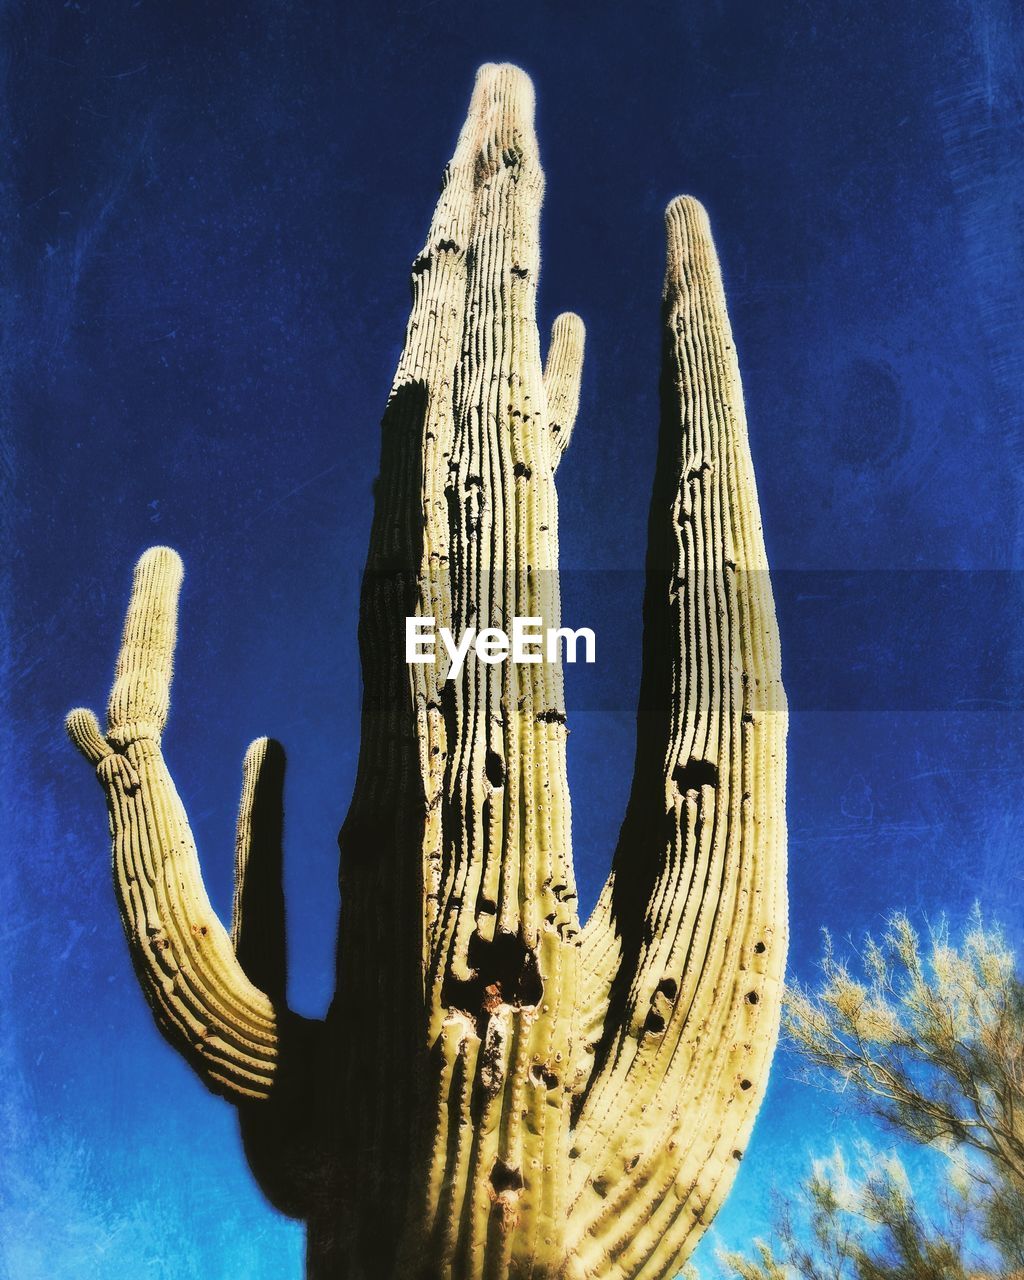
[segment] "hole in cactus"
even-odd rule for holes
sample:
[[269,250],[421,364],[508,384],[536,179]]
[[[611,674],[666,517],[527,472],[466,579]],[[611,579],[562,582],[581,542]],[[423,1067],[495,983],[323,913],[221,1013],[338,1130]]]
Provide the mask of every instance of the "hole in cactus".
[[643,1027],[643,1034],[658,1035],[664,1031],[665,1027],[665,1018],[655,1010],[651,1009],[648,1014]]
[[656,993],[662,995],[669,1001],[674,1001],[677,995],[678,989],[676,981],[670,977],[666,977],[661,980],[656,989]]
[[747,1079],[743,1079],[740,1083],[740,1088],[744,1091],[748,1091],[752,1086],[752,1082]]
[[526,464],[522,462],[516,462],[513,469],[515,477],[529,479],[532,474],[531,468]]
[[503,787],[505,783],[505,767],[502,758],[496,751],[488,750],[485,759],[485,774],[490,785],[496,789]]
[[743,1154],[741,1150],[735,1149],[732,1153],[733,1158],[739,1162],[742,1158]]
[[766,944],[762,941],[758,941],[754,946],[754,952],[757,954],[763,954],[766,950]]
[[759,1001],[759,994],[755,991],[751,991],[746,994],[746,1001],[752,1005],[756,1005]]
[[534,718],[539,722],[544,723],[549,723],[566,724],[566,718],[565,714],[557,710],[552,709],[539,711]]
[[550,1071],[542,1063],[535,1063],[531,1069],[531,1076],[536,1083],[543,1084],[549,1091],[557,1088],[559,1082],[557,1075]]
[[717,765],[710,761],[693,758],[684,765],[677,766],[673,773],[673,779],[680,792],[684,793],[691,790],[699,791],[705,785],[713,787],[717,786],[719,777]]
[[461,1011],[477,1021],[478,1029],[482,1030],[488,1016],[503,1005],[518,1008],[532,1008],[541,1002],[543,987],[536,954],[518,936],[499,931],[491,941],[476,932],[469,938],[468,963],[474,974],[468,979],[458,979],[449,975],[444,984],[441,998],[446,1007],[454,1011]]
[[497,1195],[508,1192],[517,1192],[523,1190],[524,1182],[520,1170],[508,1164],[499,1158],[492,1168],[490,1179],[492,1187]]

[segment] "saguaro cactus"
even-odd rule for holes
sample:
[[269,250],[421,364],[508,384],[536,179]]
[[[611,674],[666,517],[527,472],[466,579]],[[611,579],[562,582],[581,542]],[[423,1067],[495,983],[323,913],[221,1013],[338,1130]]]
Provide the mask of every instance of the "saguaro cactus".
[[650,521],[637,753],[632,790],[610,876],[590,921],[580,930],[571,858],[565,711],[560,664],[487,664],[471,656],[455,679],[443,667],[405,663],[405,618],[421,614],[458,633],[528,616],[558,626],[556,467],[572,431],[579,397],[584,327],[572,314],[557,319],[544,368],[535,316],[541,190],[530,81],[514,66],[482,67],[423,251],[412,266],[412,317],[382,427],[382,462],[359,620],[365,692],[356,791],[340,837],[342,905],[336,999],[322,1024],[286,1010],[280,858],[283,751],[262,739],[245,755],[232,934],[219,924],[205,894],[188,821],[162,757],[182,565],[170,549],[152,548],[138,562],[104,735],[89,711],[70,713],[70,736],[96,768],[109,804],[117,895],[135,968],[162,1031],[211,1088],[237,1103],[249,1162],[274,1204],[308,1222],[310,1277],[666,1277],[687,1257],[729,1189],[761,1099],[776,1037],[785,948],[784,707],[775,623],[736,360],[706,213],[687,196],[669,205],[660,447]]

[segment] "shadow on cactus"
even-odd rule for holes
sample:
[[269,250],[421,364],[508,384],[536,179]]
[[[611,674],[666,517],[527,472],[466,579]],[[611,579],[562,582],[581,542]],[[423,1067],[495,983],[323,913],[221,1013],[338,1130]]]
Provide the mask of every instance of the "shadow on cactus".
[[87,710],[68,716],[70,737],[96,768],[109,805],[116,890],[134,965],[161,1030],[209,1086],[237,1104],[249,1162],[272,1203],[307,1222],[309,1277],[661,1277],[674,1275],[724,1200],[748,1140],[776,1041],[786,942],[784,783],[785,716],[778,641],[736,363],[716,256],[703,208],[685,196],[668,206],[660,444],[650,518],[637,753],[631,795],[608,881],[585,928],[578,917],[571,851],[561,664],[487,664],[471,658],[452,681],[442,667],[405,663],[404,618],[431,617],[457,634],[523,616],[558,626],[558,524],[554,472],[571,434],[579,397],[584,335],[577,316],[558,317],[544,365],[535,315],[543,179],[533,129],[532,86],[514,66],[482,67],[423,251],[412,266],[412,316],[382,427],[382,462],[359,620],[364,692],[356,791],[340,836],[342,905],[335,1000],[322,1024],[300,1019],[286,1009],[281,880],[283,750],[261,739],[245,755],[237,847],[237,884],[230,936],[211,911],[186,815],[162,758],[182,567],[174,551],[154,547],[138,562],[104,734]]

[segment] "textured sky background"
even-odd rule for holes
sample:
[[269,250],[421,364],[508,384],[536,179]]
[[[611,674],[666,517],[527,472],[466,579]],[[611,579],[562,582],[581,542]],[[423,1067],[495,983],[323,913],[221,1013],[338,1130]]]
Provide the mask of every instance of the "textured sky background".
[[[569,670],[575,846],[584,906],[594,900],[614,843],[631,769],[644,539],[656,436],[663,205],[681,190],[705,200],[717,235],[741,362],[793,713],[790,761],[792,972],[813,979],[821,925],[855,939],[893,908],[960,918],[976,898],[1019,940],[1024,923],[1021,525],[1022,407],[1019,300],[1024,294],[1021,28],[1010,0],[624,3],[176,4],[35,2],[3,4],[2,461],[14,486],[3,510],[5,609],[0,1117],[7,1154],[0,1177],[0,1277],[202,1280],[299,1277],[302,1232],[265,1206],[244,1165],[229,1106],[208,1096],[156,1034],[131,973],[113,899],[102,794],[60,728],[70,705],[104,706],[133,560],[154,541],[176,546],[188,567],[168,757],[191,815],[215,906],[229,914],[233,824],[244,745],[266,731],[288,748],[287,865],[293,1005],[315,1015],[329,1002],[337,905],[335,836],[351,792],[358,738],[357,589],[369,530],[380,417],[404,332],[408,277],[481,60],[515,59],[534,76],[547,195],[543,226],[542,333],[559,309],[579,310],[590,331],[581,416],[560,477],[566,619],[598,630],[597,671]],[[791,1080],[795,1065],[781,1058],[736,1188],[711,1241],[738,1246],[767,1223],[768,1194],[853,1130],[834,1103]]]

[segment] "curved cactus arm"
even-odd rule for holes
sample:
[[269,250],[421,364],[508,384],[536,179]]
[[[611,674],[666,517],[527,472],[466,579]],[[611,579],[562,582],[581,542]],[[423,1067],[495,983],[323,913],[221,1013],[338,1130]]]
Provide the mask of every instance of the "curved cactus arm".
[[207,898],[188,820],[160,751],[160,737],[167,717],[182,567],[178,556],[166,547],[147,550],[137,564],[108,711],[109,730],[104,736],[91,710],[76,709],[66,718],[69,737],[95,767],[106,794],[112,835],[115,889],[135,969],[159,1027],[212,1090],[238,1100],[269,1097],[278,1063],[278,1013],[268,996],[249,981],[236,958],[230,938],[218,920]]
[[679,197],[667,210],[668,255],[664,303],[663,417],[651,518],[645,610],[644,665],[633,788],[611,876],[582,940],[593,1022],[603,1021],[595,1066],[579,1105],[570,1196],[569,1252],[580,1275],[661,1277],[672,1275],[695,1244],[730,1186],[767,1083],[767,1067],[776,1042],[786,943],[784,773],[786,718],[776,623],[747,438],[740,380],[717,259],[704,209],[693,199]]
[[573,313],[563,313],[554,320],[543,378],[546,397],[552,468],[556,468],[569,442],[578,412],[585,342],[585,329],[582,319]]

